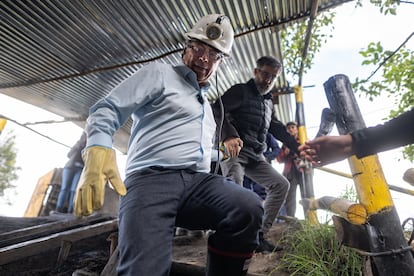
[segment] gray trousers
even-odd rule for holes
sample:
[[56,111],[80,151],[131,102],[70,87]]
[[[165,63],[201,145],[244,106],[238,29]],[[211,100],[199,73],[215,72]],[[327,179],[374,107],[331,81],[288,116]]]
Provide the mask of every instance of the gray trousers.
[[221,163],[223,175],[229,177],[242,186],[244,175],[245,175],[257,183],[265,187],[267,194],[264,204],[264,214],[262,227],[262,231],[265,237],[267,235],[273,223],[276,218],[287,195],[289,188],[289,181],[281,174],[276,171],[265,159],[257,161],[241,155],[237,157],[229,159]]
[[300,173],[299,172],[295,172],[290,175],[286,176],[290,184],[290,188],[285,201],[286,213],[287,216],[295,217],[296,212],[297,188],[299,186],[301,194],[301,198],[304,198],[303,190],[302,177]]
[[261,226],[263,211],[260,198],[253,193],[222,176],[183,170],[172,170],[156,168],[148,168],[129,176],[125,181],[128,193],[120,199],[119,222],[119,251],[118,275],[138,275],[169,276],[172,257],[173,229],[175,225],[192,230],[211,229],[216,231],[209,237],[208,244],[209,248],[226,255],[243,256],[249,257],[258,245],[258,232]]

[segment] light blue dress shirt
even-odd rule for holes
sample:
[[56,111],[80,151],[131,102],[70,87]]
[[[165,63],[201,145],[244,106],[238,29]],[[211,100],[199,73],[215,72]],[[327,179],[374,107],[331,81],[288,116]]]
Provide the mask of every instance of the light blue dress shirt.
[[185,65],[174,67],[168,64],[154,63],[142,68],[132,76],[121,83],[105,98],[99,101],[91,107],[86,129],[88,136],[87,147],[97,145],[112,148],[112,135],[132,116],[133,121],[128,148],[128,154],[126,168],[126,176],[138,170],[152,166],[157,166],[174,169],[189,169],[200,172],[209,172],[212,156],[213,142],[216,126],[210,105],[203,94],[208,88],[200,88],[197,82],[195,73]]

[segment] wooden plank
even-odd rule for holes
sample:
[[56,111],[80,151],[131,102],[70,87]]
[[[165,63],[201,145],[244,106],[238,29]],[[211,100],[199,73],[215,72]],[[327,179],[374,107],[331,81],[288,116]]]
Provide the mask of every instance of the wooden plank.
[[107,263],[101,273],[100,276],[116,276],[117,274],[116,269],[118,262],[119,255],[119,251],[118,247],[116,247]]
[[117,231],[118,227],[118,219],[114,219],[112,220],[103,222],[92,225],[74,229],[58,233],[24,242],[1,248],[0,249],[0,265],[6,264],[14,261],[60,247],[62,242],[63,241],[74,242],[108,232]]
[[[37,238],[44,236],[50,235],[54,233],[60,232],[78,227],[89,225],[107,220],[114,219],[114,217],[110,216],[105,216],[100,215],[96,216],[83,218],[75,218],[77,217],[68,218],[64,220],[57,218],[57,220],[49,223],[45,223],[38,225],[18,229],[0,234],[0,247],[3,247],[22,242],[26,240]],[[28,218],[21,218],[21,220],[30,219]]]
[[49,185],[50,184],[54,174],[56,173],[57,169],[54,169],[50,171],[45,175],[39,178],[37,184],[33,193],[30,201],[24,214],[24,217],[36,217],[38,216],[42,206],[45,195]]

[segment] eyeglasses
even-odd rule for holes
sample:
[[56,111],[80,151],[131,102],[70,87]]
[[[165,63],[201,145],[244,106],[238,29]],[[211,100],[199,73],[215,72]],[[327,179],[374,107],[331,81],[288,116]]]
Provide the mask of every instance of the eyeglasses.
[[262,75],[265,79],[270,79],[272,81],[276,79],[279,75],[280,74],[276,74],[276,75],[263,70],[261,68],[257,68],[257,69]]
[[201,45],[195,44],[188,44],[187,47],[191,49],[194,53],[196,55],[199,57],[201,57],[207,50],[208,52],[208,54],[207,55],[209,60],[216,61],[217,61],[223,58],[224,56],[223,54],[214,50],[210,48],[205,47]]

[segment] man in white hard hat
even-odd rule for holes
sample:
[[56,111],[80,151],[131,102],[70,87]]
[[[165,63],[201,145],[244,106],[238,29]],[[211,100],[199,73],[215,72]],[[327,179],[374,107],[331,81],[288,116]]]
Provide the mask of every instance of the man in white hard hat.
[[[87,216],[103,205],[105,179],[109,180],[117,193],[121,195],[119,217],[119,259],[117,271],[119,275],[149,275],[154,276],[169,275],[172,258],[172,246],[174,225],[192,230],[203,229],[215,230],[208,240],[208,252],[206,274],[211,276],[246,275],[248,261],[257,245],[257,236],[263,213],[260,201],[256,195],[221,176],[209,174],[212,157],[213,142],[216,126],[210,105],[204,95],[208,88],[208,80],[218,67],[224,56],[229,56],[235,35],[228,17],[217,14],[202,17],[186,35],[188,41],[182,56],[182,64],[175,66],[157,63],[147,65],[119,85],[105,98],[97,102],[90,110],[86,128],[88,139],[83,155],[85,165],[79,184],[75,201],[75,213],[79,216]],[[126,177],[124,184],[120,179],[112,146],[112,137],[131,115],[133,120],[126,167]]]

